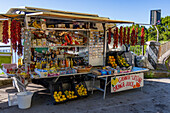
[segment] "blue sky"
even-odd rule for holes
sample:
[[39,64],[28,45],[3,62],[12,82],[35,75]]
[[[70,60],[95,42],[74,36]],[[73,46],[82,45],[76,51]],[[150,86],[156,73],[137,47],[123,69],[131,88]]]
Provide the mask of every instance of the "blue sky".
[[133,21],[137,23],[149,23],[150,21],[150,10],[159,9],[161,9],[162,13],[162,17],[168,16],[169,15],[170,17],[170,0],[0,0],[1,1],[0,8],[0,13],[4,13],[9,9],[13,7],[25,6],[36,7],[52,9],[68,11],[80,12],[96,14],[103,17],[108,17],[111,19],[120,20],[124,20]]

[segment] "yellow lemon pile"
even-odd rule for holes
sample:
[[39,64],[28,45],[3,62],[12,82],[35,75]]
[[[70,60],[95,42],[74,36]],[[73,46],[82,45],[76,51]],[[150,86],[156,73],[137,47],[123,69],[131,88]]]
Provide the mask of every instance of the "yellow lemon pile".
[[110,65],[114,68],[118,67],[117,66],[117,64],[116,64],[114,56],[109,56],[108,64],[112,64]]
[[86,96],[87,94],[87,89],[82,85],[76,85],[76,89],[79,95],[82,96]]
[[74,91],[69,91],[67,90],[64,92],[66,96],[68,99],[72,99],[77,98],[77,94],[76,96]]
[[128,63],[127,64],[125,60],[122,56],[118,56],[118,61],[122,66],[127,67],[130,65]]
[[55,91],[53,96],[54,96],[55,101],[58,102],[62,102],[66,100],[67,99],[65,95],[61,93],[63,92],[62,91],[56,92],[58,91]]

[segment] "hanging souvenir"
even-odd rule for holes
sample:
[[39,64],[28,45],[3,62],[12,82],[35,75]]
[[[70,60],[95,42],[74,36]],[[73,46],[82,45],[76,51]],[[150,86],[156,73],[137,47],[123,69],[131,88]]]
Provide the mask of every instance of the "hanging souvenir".
[[16,25],[17,21],[15,20],[14,19],[11,23],[11,41],[12,47],[16,53],[17,47],[17,40],[16,29]]
[[135,44],[135,30],[133,25],[131,36],[131,45],[134,46]]
[[122,46],[123,40],[123,32],[122,31],[123,27],[121,25],[120,30],[120,35],[119,33],[120,39],[119,40],[120,46]]
[[127,37],[127,45],[129,45],[130,37],[130,28],[128,26]]
[[21,24],[22,23],[18,22],[16,24],[16,33],[18,45],[17,48],[18,46],[18,52],[17,52],[19,56],[22,56],[22,49],[23,47],[21,41]]
[[112,43],[111,42],[111,28],[109,28],[108,31],[109,31],[108,34],[108,44]]
[[137,44],[138,38],[138,28],[136,28],[135,39],[135,44]]
[[116,27],[116,29],[114,31],[114,41],[113,48],[118,47],[118,40],[119,36],[118,31],[118,27]]
[[123,38],[123,43],[125,46],[126,40],[126,27],[124,27]]
[[3,43],[7,44],[9,42],[8,39],[9,38],[8,31],[8,20],[4,20],[6,21],[3,21],[3,34],[2,32],[3,36]]
[[144,28],[142,28],[141,33],[141,45],[144,45],[144,37],[145,35]]

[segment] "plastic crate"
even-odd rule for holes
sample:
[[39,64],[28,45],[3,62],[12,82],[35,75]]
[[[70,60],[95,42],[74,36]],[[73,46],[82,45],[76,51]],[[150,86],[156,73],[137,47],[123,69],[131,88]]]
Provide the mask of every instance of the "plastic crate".
[[[82,82],[76,83],[74,85],[75,91],[78,97],[88,97],[89,95],[89,93],[85,82],[83,80]],[[86,95],[80,95],[78,92],[77,88],[76,87],[78,84],[79,88],[82,84],[85,89],[86,89],[87,93]]]
[[[54,93],[53,92],[52,99],[53,99],[53,105],[61,104],[64,103],[68,101],[67,97],[66,100],[60,101],[59,102],[56,102],[55,97],[54,97]],[[65,97],[67,96],[65,94],[63,90],[58,90],[57,92],[61,91],[62,92],[62,95],[65,95]],[[54,91],[54,92],[56,92]]]

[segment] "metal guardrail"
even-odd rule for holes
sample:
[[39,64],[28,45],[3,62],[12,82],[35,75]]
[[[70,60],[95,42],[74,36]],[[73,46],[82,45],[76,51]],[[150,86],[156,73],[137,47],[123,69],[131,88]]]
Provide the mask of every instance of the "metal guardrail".
[[159,57],[158,55],[159,58],[169,50],[170,50],[170,41],[167,42],[162,44],[161,44],[159,48],[159,55],[158,53]]
[[[131,51],[137,55],[138,56],[143,55],[144,56],[146,49],[145,51],[145,47],[143,48],[144,47],[139,44],[135,45],[137,46],[130,46],[130,51]],[[146,46],[146,45],[147,44],[143,45]],[[144,50],[143,51],[143,49],[144,49]]]

